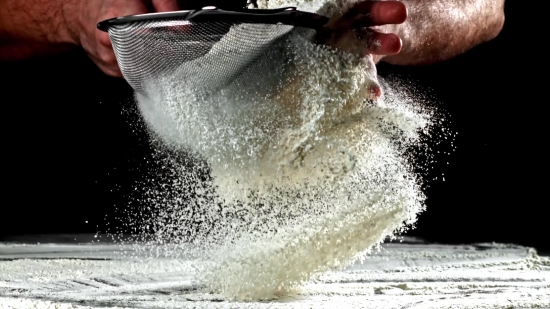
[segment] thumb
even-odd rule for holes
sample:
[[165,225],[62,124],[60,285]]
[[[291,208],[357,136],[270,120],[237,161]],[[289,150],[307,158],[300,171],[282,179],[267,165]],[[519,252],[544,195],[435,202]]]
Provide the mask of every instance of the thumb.
[[363,72],[364,76],[362,88],[364,98],[371,100],[377,100],[383,95],[383,91],[378,80],[377,75],[377,71],[376,66],[373,59],[373,55],[369,54],[362,58],[361,65],[361,69]]

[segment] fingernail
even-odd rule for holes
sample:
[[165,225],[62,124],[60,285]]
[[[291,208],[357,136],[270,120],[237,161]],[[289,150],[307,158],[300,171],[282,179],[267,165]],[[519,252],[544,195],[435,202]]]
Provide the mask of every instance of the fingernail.
[[397,5],[393,5],[385,11],[386,15],[385,18],[390,19],[394,19],[400,12],[400,7],[396,6]]
[[369,87],[370,96],[369,99],[375,100],[381,97],[382,93],[382,90],[380,86],[376,85]]
[[400,50],[402,45],[402,41],[400,37],[397,35],[392,35],[387,37],[386,46],[389,52],[394,53],[398,53]]
[[392,5],[388,7],[385,11],[386,16],[384,17],[388,20],[391,20],[397,23],[403,23],[407,16],[407,12],[406,7],[403,3],[397,2]]

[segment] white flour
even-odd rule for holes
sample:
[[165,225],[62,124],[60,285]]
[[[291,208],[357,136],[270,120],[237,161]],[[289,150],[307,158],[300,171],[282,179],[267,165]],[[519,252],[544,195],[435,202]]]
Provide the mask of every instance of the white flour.
[[[0,244],[0,309],[139,308],[177,309],[192,308],[370,308],[382,309],[391,308],[550,308],[550,260],[537,255],[532,249],[519,246],[488,244],[462,246],[435,245],[414,242],[405,244],[397,243],[382,244],[382,250],[371,253],[366,263],[356,263],[342,271],[331,271],[299,288],[292,295],[268,302],[235,302],[223,295],[212,293],[197,281],[197,261],[162,257],[151,259],[120,258],[112,252],[120,249],[116,245],[6,245]],[[132,251],[130,246],[121,249]],[[138,257],[142,257],[139,252],[134,252]]]
[[[149,180],[142,221],[129,221],[145,241],[137,245],[0,245],[0,309],[182,308],[455,308],[550,307],[550,262],[530,249],[518,246],[489,244],[466,246],[391,243],[376,246],[386,237],[403,231],[414,223],[424,204],[418,181],[405,155],[406,147],[422,142],[419,133],[428,129],[434,119],[413,99],[385,84],[385,98],[369,103],[364,100],[376,79],[368,62],[309,43],[307,33],[293,33],[256,64],[270,74],[245,73],[223,92],[203,97],[193,96],[200,85],[189,79],[190,70],[185,68],[148,85],[148,97],[138,96],[141,112],[157,140],[162,176]],[[302,9],[337,15],[344,7],[344,1],[270,1],[259,1],[262,8],[296,5]],[[242,28],[234,28],[225,39],[239,41]],[[181,151],[190,152],[199,159],[182,156]],[[354,262],[357,258],[366,259],[366,263]]]
[[[254,66],[222,90],[211,94],[201,87],[213,80],[225,80],[227,72],[220,68],[219,75],[201,75],[215,58],[220,56],[227,41],[241,42],[250,29],[245,25],[235,27],[205,56],[197,70],[187,63],[173,73],[146,85],[148,96],[138,95],[140,109],[149,127],[165,144],[166,152],[184,150],[194,154],[206,162],[208,166],[179,164],[177,158],[166,159],[172,174],[160,190],[151,190],[149,202],[157,203],[157,210],[146,225],[152,231],[154,241],[176,243],[194,242],[203,251],[209,252],[214,266],[206,268],[203,279],[212,290],[237,300],[269,299],[289,293],[322,272],[347,266],[357,258],[361,258],[386,237],[402,232],[412,225],[423,208],[423,199],[417,179],[403,154],[407,146],[419,142],[419,133],[428,128],[429,118],[414,101],[386,89],[386,98],[370,103],[366,100],[376,80],[372,63],[352,53],[344,53],[311,43],[311,31],[294,31],[266,52]],[[344,5],[325,5],[327,1],[310,1],[307,5],[317,5],[328,16],[339,15]],[[211,181],[199,180],[207,168],[212,176]],[[289,32],[285,25],[280,32]]]

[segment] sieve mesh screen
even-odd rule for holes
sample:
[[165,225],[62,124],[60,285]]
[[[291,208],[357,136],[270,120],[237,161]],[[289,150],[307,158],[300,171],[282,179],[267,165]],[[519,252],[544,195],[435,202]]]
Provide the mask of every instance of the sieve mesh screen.
[[[294,29],[299,28],[311,30],[307,23],[313,20],[312,25],[323,23],[322,16],[291,10],[283,11],[279,9],[270,15],[261,10],[262,14],[257,14],[238,12],[228,12],[224,15],[210,15],[206,18],[199,14],[171,15],[164,18],[138,18],[127,22],[110,24],[107,28],[122,74],[136,92],[144,92],[145,81],[158,79],[162,74],[170,74],[177,69],[179,73],[190,78],[184,82],[193,86],[197,93],[216,91],[228,84],[237,76],[254,64],[261,55],[268,55],[267,51],[274,43]],[[280,18],[281,22],[277,22],[273,17]],[[261,21],[265,16],[265,22]]]

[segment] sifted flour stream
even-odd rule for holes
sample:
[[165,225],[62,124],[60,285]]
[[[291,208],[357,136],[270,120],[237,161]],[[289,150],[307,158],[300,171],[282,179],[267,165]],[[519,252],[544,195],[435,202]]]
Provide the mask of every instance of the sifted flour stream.
[[[183,67],[146,85],[147,95],[137,95],[140,111],[163,158],[164,169],[169,171],[161,186],[149,190],[145,201],[150,213],[141,224],[142,233],[153,243],[173,244],[173,254],[207,256],[208,262],[201,272],[203,281],[211,290],[236,300],[265,300],[291,293],[304,283],[327,271],[344,267],[366,254],[387,237],[401,233],[413,225],[422,209],[424,200],[419,183],[405,154],[409,146],[421,143],[421,132],[426,132],[431,124],[430,112],[412,99],[384,84],[385,95],[377,101],[368,100],[369,88],[378,81],[373,68],[365,59],[312,43],[312,31],[293,30],[279,41],[249,69],[222,90],[206,95],[198,95],[196,80],[189,79],[189,69]],[[302,9],[335,16],[346,10],[353,1],[320,0],[306,1],[259,1],[260,9],[294,5]],[[246,25],[234,26],[222,40],[238,40]],[[199,60],[206,63],[219,52],[215,47]],[[178,244],[193,243],[195,250],[177,251]],[[194,159],[181,159],[183,154]]]

